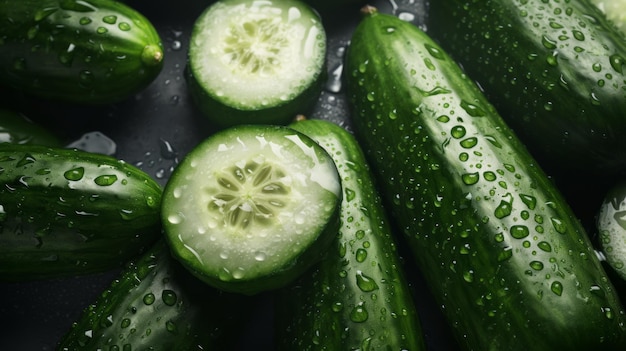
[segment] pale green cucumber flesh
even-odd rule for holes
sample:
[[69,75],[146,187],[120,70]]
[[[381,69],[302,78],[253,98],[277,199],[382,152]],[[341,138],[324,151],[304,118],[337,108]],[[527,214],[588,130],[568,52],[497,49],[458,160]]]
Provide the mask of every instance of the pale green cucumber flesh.
[[[309,107],[321,90],[320,81],[325,75],[326,33],[319,17],[307,4],[296,1],[271,1],[229,0],[213,4],[197,19],[190,40],[188,78],[193,82],[190,86],[196,102],[209,118],[221,125],[261,122],[288,122],[294,114]],[[234,116],[228,112],[236,112]]]
[[209,283],[226,290],[251,294],[285,284],[319,259],[334,236],[341,193],[339,177],[332,159],[322,148],[303,135],[285,127],[263,126],[239,126],[216,133],[192,150],[173,173],[165,189],[162,214],[165,231],[175,254],[187,268]]

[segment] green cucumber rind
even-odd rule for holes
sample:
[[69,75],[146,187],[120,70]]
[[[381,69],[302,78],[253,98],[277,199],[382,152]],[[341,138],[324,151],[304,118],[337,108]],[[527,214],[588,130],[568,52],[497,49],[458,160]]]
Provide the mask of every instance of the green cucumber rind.
[[122,101],[139,92],[150,84],[162,70],[164,52],[159,34],[153,25],[143,14],[120,2],[104,0],[93,0],[88,3],[76,0],[22,0],[18,1],[4,0],[0,2],[0,13],[13,20],[0,22],[0,81],[3,86],[27,95],[57,101],[89,105],[109,104]]
[[75,351],[124,349],[129,347],[133,350],[147,349],[156,351],[183,350],[206,350],[221,349],[234,343],[229,336],[234,330],[233,326],[244,317],[246,308],[251,302],[241,297],[219,291],[208,286],[191,275],[172,258],[167,245],[163,240],[159,240],[150,249],[127,264],[117,277],[81,314],[62,337],[55,349],[61,351]]
[[597,175],[605,178],[623,175],[626,170],[626,141],[622,136],[626,131],[626,120],[623,112],[626,108],[626,81],[623,73],[626,56],[626,40],[590,1],[522,1],[512,0],[471,2],[451,0],[435,1],[430,7],[428,33],[462,65],[467,74],[478,82],[491,102],[528,148],[548,174],[567,180],[572,172],[582,175]]
[[341,213],[341,225],[332,247],[326,258],[288,287],[282,290],[276,316],[277,346],[279,350],[355,350],[365,346],[372,349],[413,350],[426,350],[421,326],[392,231],[364,155],[354,136],[339,125],[324,120],[312,119],[293,123],[288,126],[314,139],[331,154],[341,175],[344,192]]
[[162,190],[161,186],[147,174],[139,169],[113,157],[76,150],[35,145],[0,144],[0,203],[1,207],[0,236],[0,281],[15,281],[53,278],[99,272],[120,267],[131,258],[140,253],[160,236],[160,218],[159,213]]
[[[238,125],[217,132],[198,145],[181,162],[174,171],[165,187],[162,204],[161,217],[165,231],[165,235],[175,257],[193,274],[207,283],[222,290],[249,295],[254,295],[287,285],[325,256],[338,228],[341,194],[338,175],[331,157],[327,152],[307,136],[285,126],[267,125]],[[206,250],[216,254],[208,259],[217,258],[219,245],[202,246],[196,242],[197,238],[202,238],[210,245],[211,228],[207,228],[205,233],[199,235],[198,228],[208,223],[193,223],[193,219],[206,210],[201,208],[193,213],[185,213],[185,209],[180,207],[203,202],[202,196],[195,196],[202,189],[195,189],[188,178],[194,176],[194,182],[203,177],[213,178],[214,174],[197,165],[203,166],[196,157],[202,159],[204,154],[215,152],[220,148],[241,143],[246,145],[244,135],[251,135],[279,145],[278,138],[292,141],[295,136],[302,145],[295,142],[290,146],[304,152],[303,146],[310,149],[306,151],[315,153],[315,162],[319,162],[325,170],[333,170],[333,178],[322,179],[318,189],[327,193],[326,200],[332,199],[332,203],[323,204],[329,207],[322,210],[315,220],[319,225],[315,236],[284,232],[285,228],[280,228],[280,233],[291,236],[287,239],[293,240],[291,249],[283,248],[277,258],[278,262],[271,263],[274,259],[267,259],[244,268],[245,276],[236,278],[233,271],[228,269],[228,277],[221,276],[227,267],[236,267],[234,262],[218,263],[204,263],[202,257],[208,254],[197,252]],[[218,234],[231,236],[225,245],[231,245],[236,238],[228,227]],[[269,239],[279,239],[278,245],[286,245],[285,238],[272,238],[273,233],[269,232]],[[189,193],[192,189],[193,198],[185,197],[177,194]],[[313,161],[313,157],[307,153],[305,162]],[[171,220],[172,216],[182,218],[181,222]],[[242,248],[250,249],[249,244],[254,241],[250,240]],[[251,251],[246,259],[251,259],[255,254]],[[254,155],[256,151],[250,146],[250,154]],[[190,221],[191,225],[181,225],[185,221]],[[239,160],[233,159],[231,164],[235,165]],[[309,206],[306,199],[302,199],[305,206]],[[194,241],[190,248],[186,243]],[[209,179],[211,184],[215,183],[215,179]],[[240,235],[249,235],[244,231]],[[249,233],[253,236],[259,233]]]
[[404,233],[414,258],[461,345],[470,350],[575,350],[599,347],[606,350],[622,349],[626,342],[625,314],[624,309],[583,228],[561,195],[479,89],[435,42],[420,29],[393,16],[374,13],[365,17],[355,31],[347,52],[345,73],[355,132],[365,151],[392,217]]

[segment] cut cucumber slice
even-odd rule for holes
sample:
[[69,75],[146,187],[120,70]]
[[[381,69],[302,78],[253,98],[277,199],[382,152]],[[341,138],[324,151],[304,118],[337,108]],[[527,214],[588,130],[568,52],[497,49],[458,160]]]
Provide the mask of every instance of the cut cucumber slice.
[[218,126],[223,127],[239,124],[285,124],[291,122],[297,114],[305,113],[313,106],[320,94],[325,78],[326,33],[318,14],[308,5],[297,0],[274,0],[266,1],[244,0],[221,0],[208,7],[196,21],[191,35],[187,75],[191,95],[199,110]]
[[207,283],[223,290],[251,295],[286,285],[323,257],[324,253],[336,235],[339,223],[339,210],[342,197],[339,175],[331,156],[321,147],[305,135],[283,126],[248,125],[228,128],[214,134],[199,145],[186,156],[174,171],[164,190],[162,206],[162,219],[167,237],[174,255],[194,274]]

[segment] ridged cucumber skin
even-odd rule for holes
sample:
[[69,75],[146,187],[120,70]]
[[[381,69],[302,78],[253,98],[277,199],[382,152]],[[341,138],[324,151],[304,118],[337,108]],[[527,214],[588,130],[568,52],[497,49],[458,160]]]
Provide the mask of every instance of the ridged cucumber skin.
[[1,84],[13,90],[32,96],[59,101],[89,105],[115,103],[126,99],[144,88],[155,79],[162,69],[164,52],[159,34],[148,19],[132,8],[120,2],[105,0],[80,1],[76,0],[1,0],[0,5],[0,79]]
[[130,259],[141,252],[161,235],[159,212],[162,190],[158,183],[138,168],[109,156],[69,149],[30,145],[0,144],[0,281],[18,281],[53,278],[99,272],[120,267]]
[[304,275],[295,283],[279,292],[280,301],[276,315],[278,350],[382,350],[426,350],[421,326],[392,231],[362,151],[354,136],[338,125],[321,119],[311,119],[291,123],[290,127],[314,139],[331,154],[341,175],[344,192],[341,211],[341,224],[337,237],[326,258]]
[[346,55],[345,79],[355,132],[365,152],[392,218],[402,231],[415,260],[462,347],[468,350],[574,350],[598,348],[605,350],[623,350],[626,345],[626,333],[624,309],[583,228],[559,192],[475,84],[443,50],[419,28],[396,17],[370,11],[356,28]]
[[59,137],[45,127],[32,121],[17,111],[0,107],[0,143],[33,144],[55,147],[61,147],[62,145]]
[[163,241],[159,241],[146,252],[131,261],[111,284],[93,303],[87,307],[57,344],[56,351],[114,350],[189,350],[225,350],[222,344],[231,346],[234,342],[225,337],[234,323],[244,318],[246,308],[251,302],[242,298],[213,289],[192,276],[171,257],[168,247]]
[[468,75],[478,82],[491,102],[548,174],[568,178],[575,171],[583,177],[591,174],[612,178],[626,171],[626,140],[622,137],[626,131],[626,80],[624,76],[624,65],[626,61],[626,42],[623,37],[597,8],[587,0],[560,1],[552,0],[504,0],[472,1],[443,0],[430,3],[428,31],[456,61],[460,63]]

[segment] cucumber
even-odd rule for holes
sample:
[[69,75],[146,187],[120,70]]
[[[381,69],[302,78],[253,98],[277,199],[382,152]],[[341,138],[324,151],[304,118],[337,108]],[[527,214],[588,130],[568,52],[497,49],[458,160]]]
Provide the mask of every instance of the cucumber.
[[62,147],[59,137],[44,127],[32,121],[22,114],[12,110],[0,107],[0,143],[31,144],[35,144],[56,147]]
[[485,1],[441,0],[432,2],[429,11],[428,33],[462,66],[467,74],[477,81],[490,101],[546,172],[558,180],[571,178],[572,172],[578,174],[574,187],[580,189],[580,183],[590,178],[592,187],[596,181],[595,176],[617,178],[626,171],[626,114],[626,80],[624,76],[626,45],[624,38],[595,6],[587,0],[558,1],[554,0],[491,0]]
[[164,52],[159,35],[150,21],[139,12],[120,2],[105,0],[1,0],[0,7],[2,18],[0,25],[0,83],[13,90],[41,98],[85,105],[108,104],[124,100],[143,89],[156,78],[162,68]]
[[596,220],[596,223],[599,236],[599,246],[607,262],[620,278],[626,281],[626,184],[622,181],[612,186],[605,196],[603,201],[600,206]]
[[166,236],[176,258],[194,274],[207,283],[222,290],[251,295],[286,285],[322,258],[334,237],[338,226],[338,215],[342,196],[339,175],[332,159],[326,151],[309,138],[284,126],[246,125],[227,128],[209,137],[193,149],[174,170],[165,187],[161,213]]
[[626,318],[624,309],[586,233],[561,194],[479,89],[439,45],[415,25],[369,8],[353,34],[346,56],[345,79],[354,130],[365,152],[392,218],[401,230],[414,259],[461,345],[468,350],[623,350],[626,343]]
[[626,1],[622,0],[590,0],[595,5],[606,15],[607,19],[613,23],[622,33],[626,33]]
[[0,281],[18,281],[73,276],[119,268],[128,260],[138,254],[161,235],[159,209],[162,191],[160,185],[145,173],[129,164],[108,156],[69,149],[30,145],[8,144],[0,144]]
[[222,0],[213,3],[196,19],[191,35],[188,56],[187,78],[191,95],[195,104],[211,123],[219,127],[226,127],[242,124],[288,124],[299,114],[308,112],[317,101],[326,77],[326,34],[320,18],[309,6],[297,0],[276,0],[264,1],[242,0]]
[[278,350],[425,350],[424,337],[393,235],[361,149],[353,135],[338,125],[324,120],[314,119],[295,122],[290,127],[314,139],[331,154],[338,168],[344,193],[341,208],[341,226],[328,256],[295,283],[280,291],[276,323]]
[[245,318],[245,312],[251,301],[213,289],[192,276],[171,257],[168,246],[163,240],[159,240],[155,245],[142,255],[133,259],[110,285],[94,302],[87,307],[62,337],[55,350],[61,351],[114,350],[213,350],[222,349],[235,343],[229,338],[234,325]]

